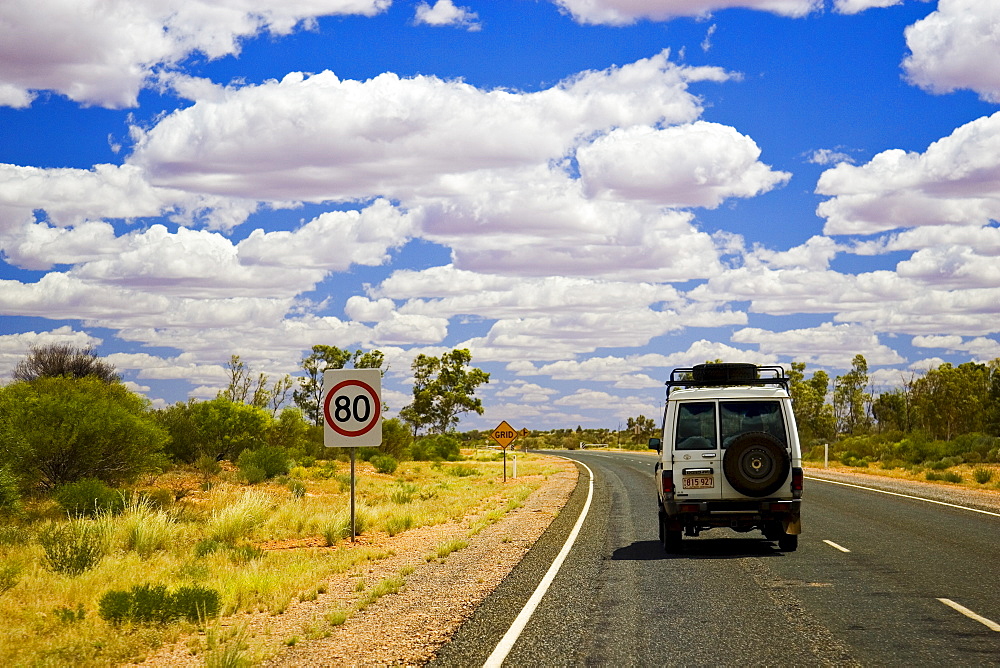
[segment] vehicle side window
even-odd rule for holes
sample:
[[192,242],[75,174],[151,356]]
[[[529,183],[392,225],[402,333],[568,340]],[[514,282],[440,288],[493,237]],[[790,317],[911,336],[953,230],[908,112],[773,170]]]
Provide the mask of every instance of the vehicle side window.
[[787,438],[783,416],[780,403],[776,401],[728,401],[720,403],[721,426],[723,441],[723,448],[727,447],[739,435],[750,432],[764,432],[774,437],[787,447]]
[[682,450],[690,450],[713,449],[717,448],[717,441],[715,407],[715,403],[701,402],[678,403],[677,412],[677,423],[675,433],[675,449]]

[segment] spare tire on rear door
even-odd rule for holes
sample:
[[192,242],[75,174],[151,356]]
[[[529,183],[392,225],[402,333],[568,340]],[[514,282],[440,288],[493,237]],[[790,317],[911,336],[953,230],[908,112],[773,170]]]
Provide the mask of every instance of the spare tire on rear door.
[[723,459],[723,469],[726,479],[735,490],[748,496],[759,497],[767,496],[778,490],[788,477],[790,469],[790,459],[787,451],[781,442],[775,437],[763,432],[748,432],[735,438],[727,449]]

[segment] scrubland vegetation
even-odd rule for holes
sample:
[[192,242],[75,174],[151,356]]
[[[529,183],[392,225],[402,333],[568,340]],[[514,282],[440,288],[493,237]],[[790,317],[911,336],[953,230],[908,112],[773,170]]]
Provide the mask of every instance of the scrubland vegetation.
[[[470,537],[520,504],[550,470],[541,458],[521,457],[519,480],[503,485],[498,452],[470,453],[459,461],[404,461],[391,473],[379,473],[371,463],[359,463],[357,491],[359,542],[350,542],[348,463],[334,460],[306,460],[290,467],[288,473],[253,485],[240,479],[239,469],[228,464],[219,474],[206,476],[192,467],[180,467],[117,491],[93,479],[60,487],[54,495],[24,500],[0,525],[0,665],[101,665],[138,659],[160,645],[199,629],[210,633],[192,636],[190,650],[212,660],[233,649],[220,640],[219,618],[250,610],[279,615],[294,601],[316,597],[326,577],[390,555],[377,536],[392,536],[418,527],[475,517],[466,528]],[[367,588],[358,609],[406,585],[402,574],[392,582]],[[468,544],[463,540],[441,545],[428,559],[441,559]],[[326,632],[353,614],[353,609],[333,613]]]
[[[379,448],[357,448],[356,541],[351,540],[349,467],[346,450],[324,448],[321,427],[315,423],[316,381],[327,367],[339,368],[352,359],[357,367],[379,368],[382,355],[317,346],[303,362],[307,372],[295,393],[299,406],[278,410],[295,384],[286,377],[270,387],[264,374],[254,377],[234,355],[229,388],[212,401],[186,401],[159,410],[122,384],[112,368],[89,351],[55,346],[36,350],[16,370],[14,382],[0,387],[0,620],[0,665],[106,665],[138,660],[165,643],[190,637],[188,649],[211,665],[243,665],[246,642],[224,619],[243,612],[283,613],[296,600],[315,600],[329,577],[390,556],[391,537],[425,526],[464,521],[469,538],[517,507],[554,469],[543,458],[521,457],[519,479],[503,483],[501,452],[462,450],[462,439],[453,432],[414,437],[415,424],[385,419]],[[420,423],[453,426],[460,411],[481,409],[470,393],[489,377],[479,372],[464,389],[466,401],[443,405],[424,395],[407,414]],[[311,633],[322,635],[377,599],[406,587],[403,573],[367,588],[353,608],[333,611]],[[460,378],[470,356],[460,350],[446,359],[450,378]],[[440,546],[431,559],[443,559],[468,544],[461,540]],[[422,391],[436,382],[434,358],[427,358]]]

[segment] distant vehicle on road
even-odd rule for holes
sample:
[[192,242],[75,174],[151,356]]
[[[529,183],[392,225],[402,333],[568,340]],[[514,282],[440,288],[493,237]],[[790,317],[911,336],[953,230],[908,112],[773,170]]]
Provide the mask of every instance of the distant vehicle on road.
[[660,541],[667,552],[676,552],[682,549],[682,535],[695,536],[708,529],[727,527],[739,532],[760,530],[767,539],[776,541],[781,551],[795,551],[801,529],[801,502],[803,483],[800,446],[789,391],[789,381],[782,367],[737,363],[717,363],[674,369],[667,384],[667,399],[661,438],[650,439],[649,446],[660,454],[654,473],[658,496]]

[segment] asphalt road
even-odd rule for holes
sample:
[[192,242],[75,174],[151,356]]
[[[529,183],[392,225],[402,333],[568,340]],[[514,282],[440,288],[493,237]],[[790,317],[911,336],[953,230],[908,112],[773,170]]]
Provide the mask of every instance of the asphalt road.
[[[580,534],[546,594],[504,662],[503,666],[706,666],[877,665],[881,666],[1000,665],[1000,625],[1000,594],[998,563],[1000,517],[808,479],[803,504],[803,531],[797,552],[784,554],[757,532],[742,534],[719,528],[685,540],[682,554],[666,555],[657,542],[655,490],[652,481],[653,457],[629,452],[559,452],[588,465],[594,473],[594,495]],[[583,506],[587,492],[587,471],[581,468],[581,482],[564,510],[532,551],[441,652],[435,664],[442,666],[481,666],[503,636],[562,547]]]

